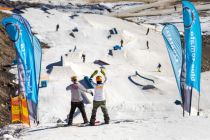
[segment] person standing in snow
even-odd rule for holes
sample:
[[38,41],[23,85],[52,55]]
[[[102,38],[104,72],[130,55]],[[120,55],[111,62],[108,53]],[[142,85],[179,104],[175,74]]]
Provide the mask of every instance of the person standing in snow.
[[86,57],[86,55],[84,54],[82,54],[83,63],[85,63]]
[[84,122],[84,123],[88,123],[88,121],[85,110],[82,96],[82,92],[87,92],[91,94],[93,97],[93,95],[92,91],[89,91],[84,88],[81,84],[79,84],[76,76],[72,76],[71,79],[71,81],[74,83],[70,85],[65,89],[67,90],[71,90],[71,107],[69,115],[68,125],[72,125],[73,120],[73,116],[76,109],[78,107],[82,115]]
[[90,120],[90,125],[94,126],[95,125],[97,109],[100,107],[101,107],[102,112],[103,112],[105,124],[109,124],[109,120],[110,120],[106,106],[106,99],[104,91],[104,84],[106,83],[107,79],[107,78],[104,71],[102,70],[104,69],[101,69],[101,73],[102,73],[105,79],[103,83],[102,80],[102,76],[96,76],[96,83],[92,81],[92,79],[98,72],[97,70],[92,74],[90,78],[91,78],[91,82],[94,86],[95,94],[94,92],[94,97],[92,113]]
[[73,52],[75,52],[77,48],[75,44],[74,50],[73,48]]
[[149,41],[146,42],[147,49],[149,49]]
[[161,73],[161,64],[159,63],[157,67],[159,73],[160,71]]
[[176,12],[177,10],[177,8],[175,4],[174,9]]
[[150,29],[148,27],[146,34],[147,36],[149,33]]
[[121,46],[122,48],[123,46],[123,44],[124,42],[122,38],[120,42]]
[[59,28],[59,24],[57,24],[56,26],[56,30],[57,32]]

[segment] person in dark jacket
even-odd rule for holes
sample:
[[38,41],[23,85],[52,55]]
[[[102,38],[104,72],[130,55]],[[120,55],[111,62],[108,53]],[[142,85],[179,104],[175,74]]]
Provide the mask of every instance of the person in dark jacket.
[[57,32],[59,28],[59,24],[57,24],[56,26],[56,30]]
[[157,67],[159,73],[160,71],[161,73],[161,67],[162,67],[160,63],[159,63]]
[[124,42],[122,38],[120,42],[121,46],[122,48],[123,46],[123,44]]
[[83,61],[83,63],[85,63],[86,57],[86,55],[84,54],[82,54],[82,57],[81,57]]

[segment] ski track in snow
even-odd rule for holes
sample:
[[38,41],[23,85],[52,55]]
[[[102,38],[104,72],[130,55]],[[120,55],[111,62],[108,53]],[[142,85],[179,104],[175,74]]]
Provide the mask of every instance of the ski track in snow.
[[[23,129],[20,134],[20,139],[25,140],[41,139],[42,140],[67,140],[71,139],[78,140],[82,139],[87,140],[97,139],[102,140],[106,139],[123,140],[137,140],[141,139],[158,140],[196,140],[200,139],[204,140],[208,140],[210,136],[210,121],[209,116],[210,112],[209,108],[210,106],[208,94],[210,90],[208,86],[210,73],[208,72],[202,74],[202,86],[201,107],[203,110],[200,117],[195,116],[196,113],[197,103],[193,102],[192,116],[182,117],[182,107],[174,104],[175,100],[180,100],[168,55],[161,33],[155,30],[150,30],[149,35],[146,36],[147,27],[107,16],[90,14],[80,14],[72,20],[69,16],[75,13],[69,12],[64,12],[53,9],[48,11],[52,14],[45,13],[38,9],[28,8],[23,15],[30,23],[33,31],[37,33],[37,37],[42,41],[50,45],[51,49],[43,49],[42,77],[44,75],[48,77],[48,88],[40,88],[39,99],[39,112],[40,126],[31,125],[33,127]],[[70,83],[70,77],[75,74],[82,79],[84,75],[90,75],[95,69],[99,69],[99,65],[92,64],[94,61],[99,59],[107,62],[111,65],[105,66],[108,79],[105,89],[107,96],[107,108],[112,122],[108,125],[104,125],[92,127],[55,127],[58,119],[65,120],[70,110],[70,93],[65,90]],[[135,70],[141,74],[146,75],[154,79],[156,89],[145,91],[128,80],[128,76],[135,74]],[[108,51],[115,45],[119,44],[121,39],[125,40],[123,50],[113,52],[114,56],[109,56]],[[60,61],[62,55],[65,66],[54,66],[50,74],[47,74],[47,66]],[[115,26],[120,34],[112,36],[108,41],[108,31]],[[76,38],[69,36],[71,30],[76,27],[80,30],[75,33]],[[86,106],[87,117],[91,115],[92,104]],[[103,121],[103,117],[100,108],[97,113],[97,120]],[[80,57],[82,53],[86,54],[87,59],[84,65]],[[80,114],[74,120],[75,124],[83,121]],[[160,62],[162,66],[161,72],[157,72],[156,66]],[[77,47],[76,52],[70,54],[69,49],[73,50],[76,44]],[[59,32],[54,31],[56,24],[60,25]],[[147,39],[151,48],[147,51],[146,44]],[[92,101],[92,97],[87,93],[87,97]],[[197,99],[197,95],[194,95],[193,99]],[[64,55],[68,53],[68,58]]]

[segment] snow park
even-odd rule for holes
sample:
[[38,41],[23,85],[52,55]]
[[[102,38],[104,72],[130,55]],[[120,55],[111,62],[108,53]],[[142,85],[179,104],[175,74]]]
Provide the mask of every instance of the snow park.
[[210,2],[206,0],[0,0],[0,140],[210,140],[210,135],[210,54]]

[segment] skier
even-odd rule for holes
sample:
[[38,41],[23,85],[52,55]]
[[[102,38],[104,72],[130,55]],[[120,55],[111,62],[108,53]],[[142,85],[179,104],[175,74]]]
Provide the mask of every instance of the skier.
[[73,48],[73,52],[75,52],[77,48],[75,44],[74,50]]
[[74,83],[70,85],[65,89],[67,90],[71,90],[71,107],[69,115],[68,125],[72,125],[73,117],[75,111],[77,107],[78,107],[82,115],[84,122],[84,124],[89,122],[88,121],[85,110],[82,96],[82,92],[86,92],[91,94],[93,97],[93,95],[92,91],[86,90],[82,85],[77,82],[77,78],[76,76],[72,76],[71,79],[71,81]]
[[159,63],[157,67],[159,73],[160,72],[161,72],[160,68],[161,70],[161,64]]
[[56,26],[56,30],[57,32],[59,28],[59,24],[57,24]]
[[98,107],[101,107],[102,112],[103,112],[105,124],[109,124],[109,120],[110,120],[106,106],[106,99],[105,94],[103,90],[104,88],[104,84],[106,83],[107,79],[107,78],[103,69],[101,69],[101,73],[102,73],[105,79],[103,83],[102,80],[102,76],[96,76],[96,83],[92,81],[92,79],[98,72],[97,70],[95,71],[94,72],[91,76],[91,81],[94,86],[95,90],[93,105],[92,114],[90,120],[90,125],[93,126],[95,125],[96,117],[96,115]]
[[146,34],[147,36],[149,33],[150,29],[148,27]]
[[147,48],[148,50],[149,48],[149,41],[146,42]]
[[83,63],[85,63],[86,57],[86,55],[84,54],[82,54]]
[[120,42],[121,43],[121,47],[123,47],[123,44],[124,42],[122,38]]
[[177,10],[177,8],[175,4],[174,9],[176,12]]

